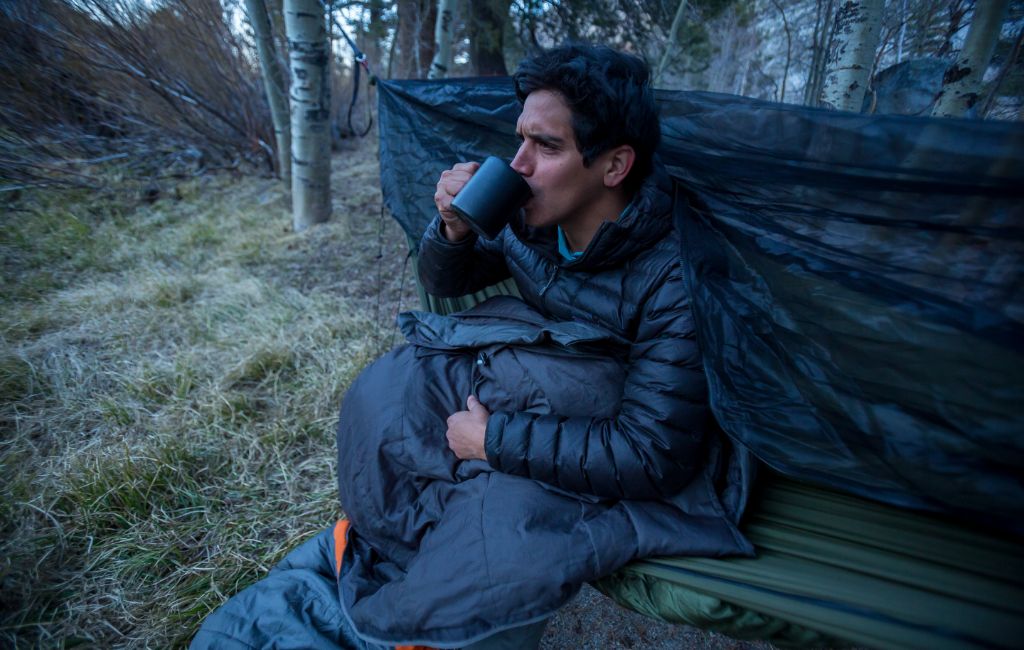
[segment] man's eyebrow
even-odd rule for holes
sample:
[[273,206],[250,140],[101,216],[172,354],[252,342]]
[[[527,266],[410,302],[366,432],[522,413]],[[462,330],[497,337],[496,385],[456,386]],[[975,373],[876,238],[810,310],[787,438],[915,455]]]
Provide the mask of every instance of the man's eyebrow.
[[556,136],[542,133],[532,132],[525,131],[517,128],[516,134],[521,138],[528,137],[543,144],[558,146],[564,145],[565,139]]

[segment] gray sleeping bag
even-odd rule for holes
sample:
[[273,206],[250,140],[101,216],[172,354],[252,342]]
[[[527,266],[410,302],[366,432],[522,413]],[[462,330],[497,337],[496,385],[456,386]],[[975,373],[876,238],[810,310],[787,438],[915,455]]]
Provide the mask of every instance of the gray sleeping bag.
[[[736,526],[751,480],[751,458],[731,447],[723,435],[708,435],[701,472],[679,493],[662,500],[617,500],[570,492],[531,478],[494,471],[486,461],[461,461],[446,447],[446,418],[464,407],[471,392],[492,412],[556,413],[560,416],[614,417],[619,410],[629,344],[593,323],[550,321],[518,299],[500,296],[461,314],[448,317],[414,311],[400,316],[400,327],[412,345],[396,349],[362,372],[345,399],[338,431],[339,483],[342,505],[352,524],[340,582],[342,601],[358,632],[368,639],[392,643],[418,642],[450,648],[550,614],[574,595],[583,582],[603,577],[633,559],[655,555],[719,556],[754,552]],[[547,453],[535,444],[521,453]]]
[[[338,431],[338,479],[342,506],[350,522],[340,575],[335,575],[333,540],[328,530],[295,551],[264,580],[245,590],[208,617],[192,647],[363,647],[414,643],[453,648],[546,616],[568,601],[584,583],[609,574],[634,559],[656,555],[751,555],[754,549],[736,528],[752,481],[752,459],[719,434],[707,436],[700,471],[680,493],[658,500],[619,500],[568,491],[528,477],[497,472],[485,461],[461,461],[448,449],[446,417],[464,407],[470,393],[492,411],[613,417],[619,409],[629,344],[592,323],[549,321],[518,299],[500,296],[459,315],[443,316],[421,312],[402,313],[398,322],[410,344],[395,349],[368,367],[351,386],[342,406]],[[535,445],[523,454],[546,453]]]

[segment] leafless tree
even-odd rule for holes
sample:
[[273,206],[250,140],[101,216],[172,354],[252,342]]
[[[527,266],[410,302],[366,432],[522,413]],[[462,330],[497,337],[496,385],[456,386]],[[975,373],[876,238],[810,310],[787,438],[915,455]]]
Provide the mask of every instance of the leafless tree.
[[286,85],[287,77],[276,50],[272,25],[264,0],[246,0],[249,20],[254,28],[256,47],[260,62],[265,90],[272,117],[277,148],[277,170],[286,187],[291,187],[291,146],[290,123]]
[[808,80],[805,86],[804,99],[804,104],[812,106],[818,105],[824,81],[826,60],[832,44],[833,25],[835,6],[835,0],[815,0],[815,19],[813,33],[813,42],[811,46],[812,56]]
[[434,33],[437,5],[435,0],[397,0],[397,25],[392,43],[392,49],[389,57],[387,77],[392,78],[425,78],[434,54]]
[[976,4],[966,41],[955,62],[946,72],[938,99],[931,115],[945,117],[959,117],[965,115],[977,102],[980,97],[983,77],[991,59],[1009,4],[1009,0],[992,0]]
[[679,34],[683,21],[687,5],[687,0],[680,0],[673,19],[664,48],[662,55],[659,60],[653,76],[653,82],[658,85],[661,81],[668,63],[677,45]]
[[1021,28],[1018,33],[1013,45],[1009,53],[1003,62],[981,109],[978,117],[987,117],[994,107],[1002,85],[1019,61],[1024,43],[1024,28]]
[[792,35],[789,23],[784,9],[778,0],[772,0],[774,6],[778,12],[783,23],[784,32],[786,36],[786,51],[785,64],[781,84],[781,89],[777,97],[778,101],[785,102],[786,88],[792,54]]
[[[0,3],[0,22],[6,37],[0,40],[0,84],[19,91],[0,95],[0,114],[10,134],[7,166],[36,169],[20,177],[82,182],[81,170],[61,176],[62,160],[118,160],[123,169],[135,168],[140,175],[161,176],[192,165],[236,164],[243,159],[273,163],[270,125],[250,47],[230,26],[230,17],[217,0],[184,0],[156,8],[129,0],[42,0],[32,3]],[[25,147],[13,147],[11,140],[27,143]]]

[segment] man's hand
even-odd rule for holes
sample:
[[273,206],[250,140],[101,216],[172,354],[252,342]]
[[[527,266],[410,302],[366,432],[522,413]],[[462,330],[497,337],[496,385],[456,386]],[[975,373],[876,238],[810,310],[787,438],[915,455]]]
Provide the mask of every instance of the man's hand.
[[454,242],[460,241],[470,234],[471,230],[467,224],[451,208],[451,202],[481,165],[475,162],[468,162],[455,164],[452,169],[443,172],[437,184],[434,198],[435,204],[443,221],[442,231],[448,240]]
[[490,413],[474,396],[470,395],[467,399],[467,411],[458,411],[447,418],[448,429],[446,433],[448,444],[457,457],[464,460],[475,459],[486,460],[485,443],[486,428]]

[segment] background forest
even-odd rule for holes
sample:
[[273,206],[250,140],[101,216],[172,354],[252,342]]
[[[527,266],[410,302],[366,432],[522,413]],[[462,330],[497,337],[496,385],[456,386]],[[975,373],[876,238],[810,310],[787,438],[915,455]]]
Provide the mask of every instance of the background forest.
[[[634,1],[432,0],[309,2],[321,12],[325,57],[320,131],[294,130],[296,37],[287,24],[288,9],[303,0],[0,0],[0,386],[0,647],[184,647],[208,611],[264,575],[284,554],[340,517],[333,473],[335,411],[349,383],[365,365],[396,343],[393,314],[416,305],[404,237],[384,213],[378,188],[373,79],[507,74],[524,55],[571,40],[600,42],[640,54],[650,61],[660,88],[724,92],[783,102],[877,113],[936,115],[949,84],[975,80],[957,114],[969,119],[1020,120],[1024,95],[1024,2],[968,0],[683,0]],[[300,220],[288,155],[296,149],[284,135],[328,152],[318,212]],[[867,42],[859,94],[842,107],[828,89],[848,45]],[[660,647],[642,626],[629,628],[633,638],[604,637],[601,647]],[[851,5],[872,5],[870,39],[863,39],[846,13]],[[699,646],[735,647],[730,639],[700,637]]]
[[[278,84],[286,91],[289,49],[282,0],[0,0],[0,88],[5,89],[0,100],[0,169],[5,193],[38,183],[90,185],[84,165],[115,160],[136,179],[248,164],[272,170],[278,145],[260,73],[259,39],[249,15],[264,15],[268,25],[264,60],[280,65]],[[372,120],[374,95],[367,78],[416,78],[507,74],[524,55],[571,39],[603,43],[640,54],[652,64],[657,87],[730,93],[818,107],[829,69],[851,28],[839,0],[685,0],[681,1],[585,0],[552,3],[535,0],[425,0],[334,2],[324,7],[332,62],[329,75],[330,137],[336,149],[341,139],[365,132]],[[995,17],[981,50],[980,87],[968,116],[1018,120],[1024,91],[1024,67],[1020,56],[1024,3],[1004,0],[875,0],[876,44],[868,54],[866,93],[858,111],[931,115],[946,72],[963,52],[976,13],[988,12]],[[365,56],[366,70],[357,78],[349,37]]]

